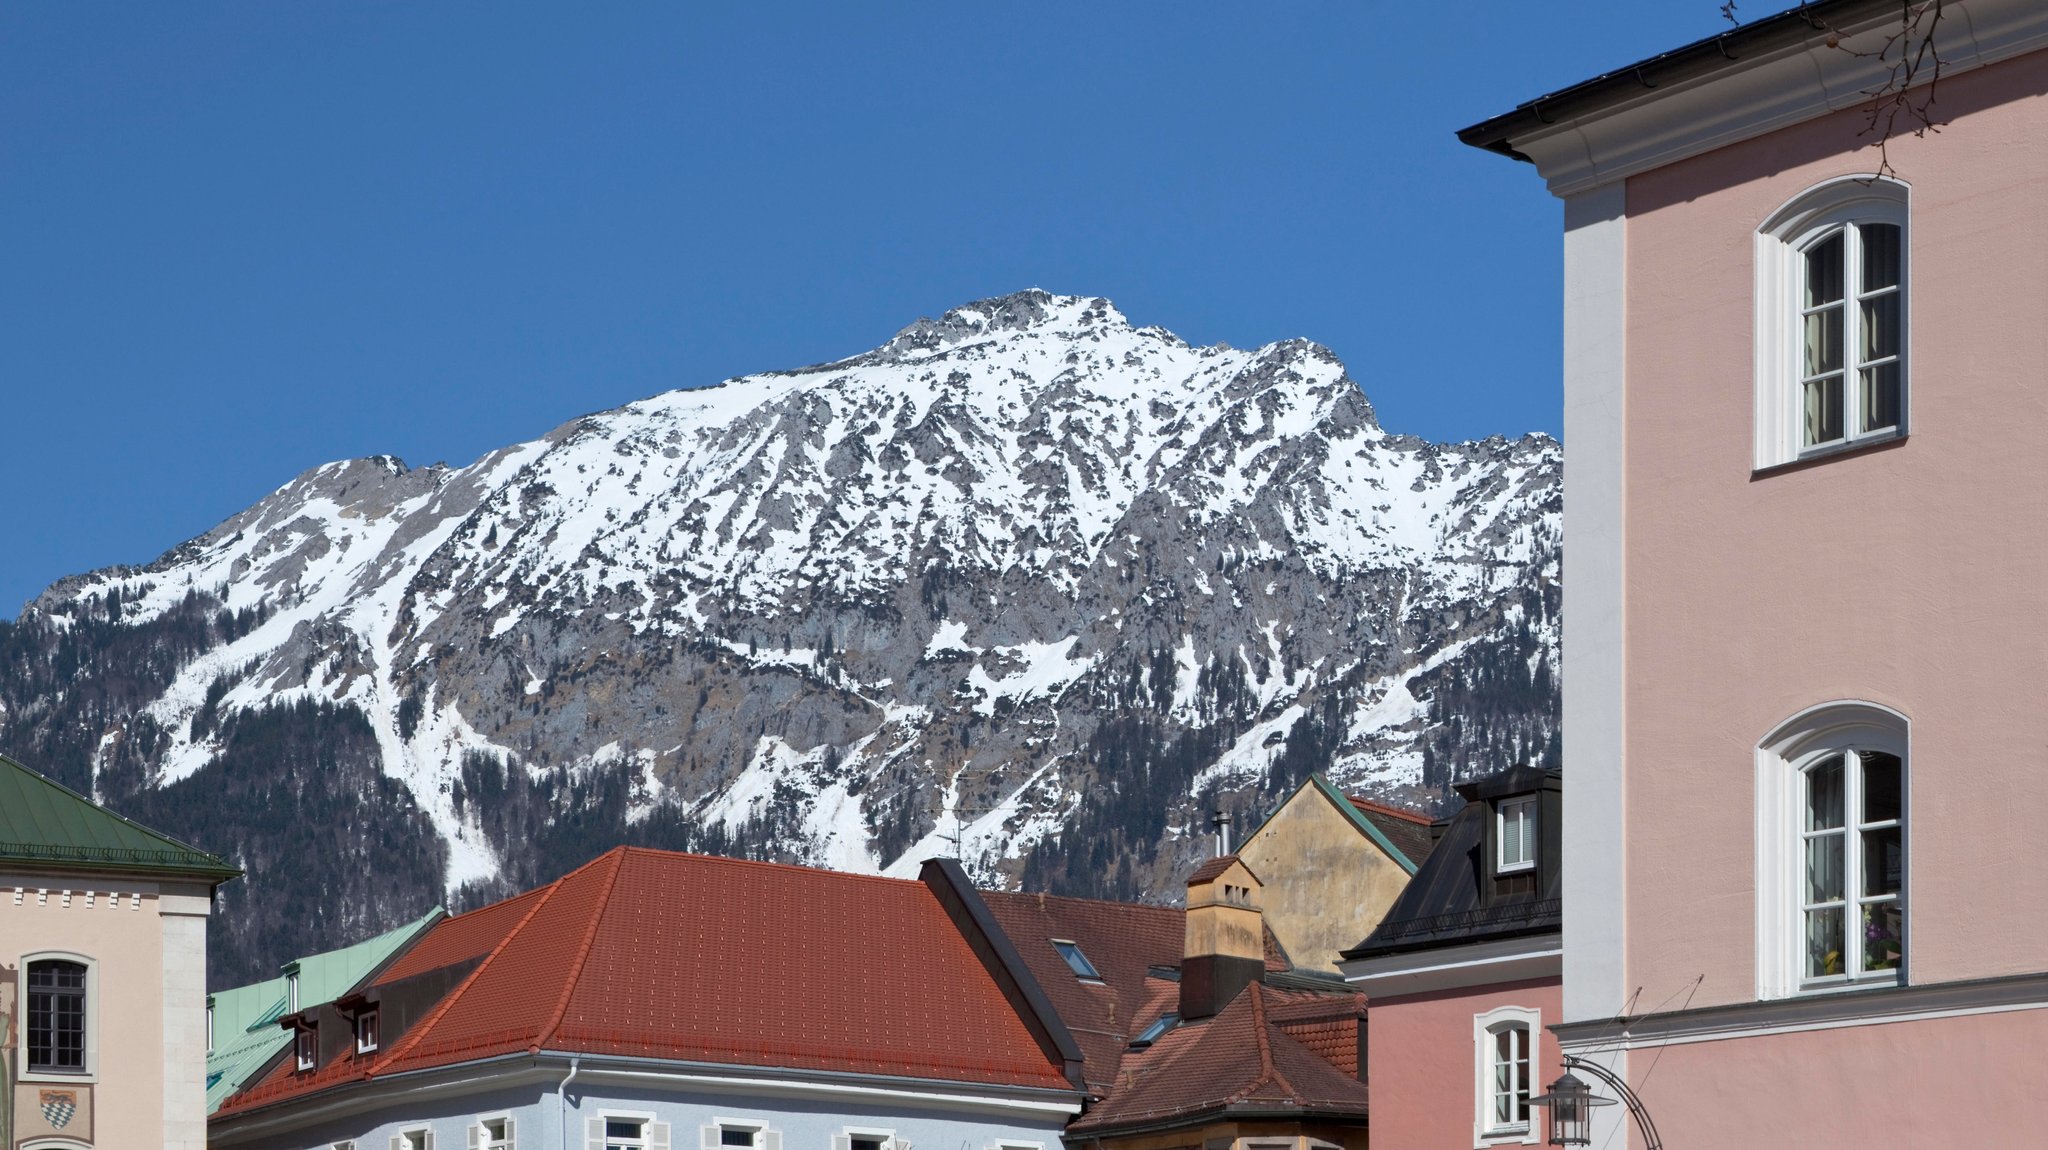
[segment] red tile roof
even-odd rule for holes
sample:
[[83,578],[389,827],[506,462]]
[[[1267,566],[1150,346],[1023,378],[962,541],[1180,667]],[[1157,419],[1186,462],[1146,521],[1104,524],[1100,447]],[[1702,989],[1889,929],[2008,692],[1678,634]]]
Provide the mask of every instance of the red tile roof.
[[1419,869],[1433,849],[1435,841],[1431,831],[1433,820],[1425,815],[1379,803],[1356,795],[1345,796],[1352,806],[1378,829]]
[[1110,1096],[1069,1125],[1069,1134],[1096,1135],[1115,1130],[1180,1124],[1235,1112],[1278,1113],[1325,1119],[1364,1121],[1369,1091],[1356,1077],[1357,1040],[1364,998],[1354,993],[1289,991],[1253,983],[1215,1017],[1181,1024],[1145,1049],[1128,1055]]
[[[1178,982],[1147,975],[1149,967],[1178,968],[1184,945],[1184,913],[1180,908],[1121,903],[1018,892],[982,891],[982,898],[1083,1052],[1083,1077],[1093,1095],[1105,1094],[1115,1080],[1122,1057],[1132,1037],[1161,1014],[1178,1008]],[[1075,941],[1103,978],[1098,983],[1079,979],[1052,946],[1051,939]]]
[[600,1053],[766,1067],[879,1074],[1007,1086],[1071,1089],[1059,1065],[1049,1060],[933,893],[924,883],[622,846],[539,890],[439,923],[376,980],[380,984],[483,957],[427,1015],[373,1056],[344,1056],[310,1074],[294,1073],[286,1060],[220,1107],[223,1116],[290,1099],[342,1082],[526,1051]]

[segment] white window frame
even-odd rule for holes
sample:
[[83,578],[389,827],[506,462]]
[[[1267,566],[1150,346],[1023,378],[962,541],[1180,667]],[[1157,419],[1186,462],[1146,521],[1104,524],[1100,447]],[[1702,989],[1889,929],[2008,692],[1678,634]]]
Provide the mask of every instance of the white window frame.
[[[1495,873],[1501,875],[1531,872],[1536,868],[1539,815],[1538,796],[1532,795],[1499,800],[1495,809]],[[1506,837],[1504,831],[1510,809],[1520,812],[1527,811],[1521,843],[1527,858],[1511,862],[1505,858]]]
[[[1909,184],[1873,173],[1832,178],[1803,191],[1770,216],[1755,233],[1755,419],[1754,466],[1757,470],[1824,457],[1907,436],[1912,385],[1911,336],[1913,303]],[[1860,434],[1855,423],[1854,364],[1845,362],[1843,392],[1844,439],[1809,447],[1800,445],[1803,332],[1801,307],[1805,249],[1849,224],[1889,224],[1899,227],[1901,238],[1898,420],[1892,427]],[[1853,311],[1859,284],[1845,281],[1845,316]],[[1856,324],[1849,322],[1843,333],[1845,361],[1854,359],[1849,345]]]
[[1493,1122],[1493,1076],[1496,1033],[1509,1028],[1522,1028],[1527,1035],[1530,1091],[1532,1097],[1541,1091],[1541,1052],[1543,1037],[1540,1009],[1509,1005],[1497,1007],[1473,1017],[1474,1080],[1473,1143],[1476,1148],[1518,1144],[1535,1145],[1543,1126],[1540,1109],[1531,1105],[1529,1121],[1503,1125]]
[[[19,973],[16,993],[21,1022],[16,1027],[16,1044],[14,1064],[18,1069],[15,1079],[22,1083],[52,1083],[89,1084],[98,1082],[99,1059],[98,1024],[102,1003],[99,965],[96,959],[82,953],[60,950],[40,950],[20,954],[16,968]],[[29,1071],[29,1028],[27,1024],[28,993],[28,963],[46,960],[67,961],[83,965],[86,970],[85,980],[84,1063],[82,1071]]]
[[401,1128],[391,1136],[391,1150],[412,1150],[414,1145],[410,1140],[415,1135],[422,1136],[418,1145],[421,1150],[435,1150],[435,1141],[433,1129],[428,1125],[415,1124]]
[[871,1139],[879,1142],[879,1150],[909,1150],[908,1142],[898,1142],[895,1129],[847,1125],[832,1137],[832,1150],[853,1150],[854,1138]]
[[[294,1061],[295,1072],[304,1073],[317,1070],[319,1062],[319,1053],[317,1023],[311,1025],[294,1027],[292,1041],[292,1054]],[[310,1059],[302,1048],[301,1043],[305,1036],[311,1034],[313,1046]]]
[[[1916,854],[1912,847],[1913,765],[1908,717],[1892,708],[1868,701],[1840,700],[1810,708],[1787,720],[1759,743],[1756,754],[1755,798],[1756,982],[1759,1001],[1908,984],[1913,956],[1912,873]],[[1906,850],[1898,900],[1903,925],[1903,958],[1897,967],[1852,978],[1837,975],[1812,980],[1804,977],[1805,927],[1803,919],[1805,770],[1824,758],[1845,750],[1879,751],[1897,756],[1901,763],[1901,836]],[[1845,794],[1845,815],[1852,828],[1856,821],[1858,793]],[[1856,871],[1852,865],[1845,871],[1844,884],[1853,882]],[[1845,939],[1854,927],[1845,914]]]
[[[379,1007],[372,1005],[355,1014],[351,1019],[351,1028],[353,1033],[355,1050],[358,1055],[373,1053],[378,1050],[381,1037],[381,1020]],[[370,1021],[373,1034],[365,1041],[364,1024],[366,1020]]]
[[700,1129],[700,1147],[718,1147],[723,1144],[719,1139],[723,1131],[729,1129],[750,1131],[755,1137],[751,1150],[780,1150],[781,1134],[762,1119],[725,1116],[714,1116],[708,1124]]
[[[471,1138],[468,1150],[512,1150],[516,1145],[517,1133],[513,1115],[506,1111],[476,1116],[469,1125]],[[502,1139],[495,1138],[489,1131],[488,1123],[503,1122],[505,1133]]]

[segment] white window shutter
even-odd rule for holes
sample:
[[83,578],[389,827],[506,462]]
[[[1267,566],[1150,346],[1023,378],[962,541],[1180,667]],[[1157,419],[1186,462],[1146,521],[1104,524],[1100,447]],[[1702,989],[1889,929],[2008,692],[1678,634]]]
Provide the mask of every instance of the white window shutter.
[[483,1143],[484,1127],[479,1123],[470,1123],[467,1128],[467,1142],[468,1150],[480,1150]]
[[650,1122],[647,1127],[647,1138],[649,1150],[671,1150],[671,1129],[670,1124],[663,1122]]
[[779,1131],[765,1130],[761,1132],[759,1150],[781,1150],[781,1137]]
[[432,1130],[423,1131],[423,1150],[434,1150],[435,1146],[435,1136]]
[[512,1150],[516,1146],[515,1123],[514,1119],[508,1116],[504,1121],[504,1145],[507,1150]]
[[605,1132],[605,1121],[600,1117],[589,1117],[587,1121],[588,1150],[604,1150]]
[[851,1150],[851,1135],[840,1133],[832,1136],[831,1145],[831,1150]]
[[716,1124],[701,1127],[701,1150],[721,1150],[720,1129]]
[[402,1136],[398,1135],[393,1135],[389,1141],[389,1150],[406,1150],[403,1144]]

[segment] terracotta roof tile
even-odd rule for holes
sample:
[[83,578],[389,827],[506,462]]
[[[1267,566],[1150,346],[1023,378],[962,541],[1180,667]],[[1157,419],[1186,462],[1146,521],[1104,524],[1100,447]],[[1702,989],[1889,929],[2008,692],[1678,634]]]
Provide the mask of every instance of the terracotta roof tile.
[[[1178,982],[1148,975],[1149,967],[1179,968],[1184,942],[1184,913],[1180,908],[1121,903],[1018,892],[986,891],[980,893],[995,919],[1021,955],[1083,1052],[1083,1074],[1092,1094],[1105,1094],[1116,1079],[1117,1071],[1131,1039],[1164,1012],[1178,1008]],[[1054,938],[1076,942],[1103,978],[1090,983],[1077,977],[1050,943]]]
[[[1181,1024],[1147,1049],[1129,1054],[1110,1097],[1068,1126],[1070,1133],[1098,1134],[1109,1130],[1185,1119],[1191,1121],[1234,1110],[1282,1111],[1323,1118],[1363,1120],[1367,1111],[1368,1091],[1356,1077],[1356,1041],[1363,996],[1347,993],[1291,992],[1253,983],[1214,1018]],[[1348,1026],[1350,1070],[1321,1052],[1338,1047]],[[1289,1031],[1298,1028],[1308,1041]]]
[[1352,806],[1378,829],[1419,869],[1433,849],[1435,840],[1431,830],[1433,820],[1421,814],[1381,804],[1359,796],[1345,796]]
[[431,1011],[376,1059],[344,1057],[310,1075],[281,1067],[222,1106],[222,1115],[301,1096],[341,1081],[439,1066],[523,1050],[618,1054],[754,1066],[871,1073],[995,1085],[1070,1089],[1060,1067],[1049,1060],[929,888],[923,883],[635,848],[617,848],[550,885],[439,924],[378,980],[382,983],[484,956],[477,966]]

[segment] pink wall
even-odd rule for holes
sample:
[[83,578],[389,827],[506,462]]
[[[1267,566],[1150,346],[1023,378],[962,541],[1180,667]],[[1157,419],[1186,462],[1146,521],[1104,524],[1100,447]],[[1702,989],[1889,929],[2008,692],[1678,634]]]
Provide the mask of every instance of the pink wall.
[[[1941,80],[1939,135],[1892,140],[1892,163],[1911,188],[1911,436],[1899,445],[1761,477],[1752,477],[1754,229],[1811,184],[1875,167],[1859,111],[1842,113],[1632,178],[1627,186],[1627,982],[1642,987],[1640,1003],[1677,1005],[1685,987],[1704,974],[1694,1007],[1755,998],[1754,784],[1756,743],[1797,711],[1835,699],[1863,699],[1891,706],[1911,719],[1909,864],[1910,980],[1926,984],[2048,967],[2048,915],[2010,910],[2048,907],[2048,849],[2035,826],[2048,792],[2048,224],[2048,53]],[[1658,1077],[1678,1081],[1685,1062],[1713,1063],[1733,1042],[1666,1050]],[[1731,1084],[1769,1070],[1728,1065],[1716,1072]],[[1856,1086],[1883,1110],[1881,1077]],[[1787,1047],[1852,1040],[1805,1036]]]
[[[2017,1147],[2042,1145],[2045,1137],[2038,1117],[2040,1074],[2033,1056],[2048,1039],[2048,1011],[2026,1011],[1669,1046],[1631,1052],[1630,1074],[1667,1145],[1674,1146],[1824,1148],[1837,1147]],[[1985,1073],[1986,1059],[2011,1053],[1997,1072]]]
[[[1371,1089],[1370,1139],[1375,1147],[1397,1150],[1473,1146],[1475,1103],[1473,1017],[1504,1005],[1540,1010],[1540,1024],[1546,1027],[1560,1020],[1562,1003],[1559,979],[1552,978],[1428,994],[1378,997],[1368,1002],[1367,1080]],[[1538,1093],[1562,1072],[1557,1043],[1546,1031],[1536,1036],[1535,1084]]]

